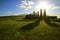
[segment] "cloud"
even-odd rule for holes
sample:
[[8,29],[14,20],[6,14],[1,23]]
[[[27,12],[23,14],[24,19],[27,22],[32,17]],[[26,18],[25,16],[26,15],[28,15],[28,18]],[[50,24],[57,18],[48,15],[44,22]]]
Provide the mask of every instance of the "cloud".
[[[34,10],[38,10],[39,9],[39,6],[36,4],[31,0],[27,1],[28,0],[23,0],[25,1],[21,1],[21,3],[17,5],[19,8],[22,8],[26,10],[33,8]],[[59,8],[59,6],[57,6],[54,4],[48,3],[48,9],[54,10]],[[42,1],[44,0],[40,0],[39,0],[38,4]],[[34,8],[32,7],[35,6]],[[37,7],[38,9],[36,9]],[[46,1],[44,1],[44,2],[45,2]]]
[[[46,6],[47,10],[52,10],[59,9],[60,7],[54,4],[48,3],[47,4],[47,8]],[[39,5],[36,5],[34,9],[35,11],[39,11],[40,7]]]
[[17,6],[20,8],[25,8],[23,9],[27,10],[33,7],[34,3],[33,1],[27,1],[25,0],[20,2],[23,2]]
[[11,13],[11,11],[8,11],[8,13]]
[[34,5],[34,2],[32,1],[28,1],[28,5]]
[[53,4],[49,4],[48,6],[50,10],[51,8],[53,10],[54,9],[58,9],[60,7]]

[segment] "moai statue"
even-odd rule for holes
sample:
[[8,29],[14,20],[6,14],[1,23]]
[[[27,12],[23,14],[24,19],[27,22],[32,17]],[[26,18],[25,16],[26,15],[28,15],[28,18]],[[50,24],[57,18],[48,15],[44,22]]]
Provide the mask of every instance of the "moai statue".
[[38,10],[37,15],[39,18],[39,12]]
[[42,19],[42,9],[40,9],[40,19]]
[[35,11],[33,11],[33,15],[35,18]]
[[44,9],[44,18],[46,18],[46,9]]

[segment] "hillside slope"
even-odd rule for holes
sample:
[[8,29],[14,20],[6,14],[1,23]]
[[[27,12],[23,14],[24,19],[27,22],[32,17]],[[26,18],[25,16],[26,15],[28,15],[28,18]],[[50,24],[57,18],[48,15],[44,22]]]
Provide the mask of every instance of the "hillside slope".
[[[19,39],[24,40],[59,40],[60,38],[60,28],[49,26],[49,25],[44,22],[46,21],[41,21],[38,26],[37,26],[33,29],[29,31],[23,31],[20,37],[22,38]],[[22,36],[23,36],[24,37],[22,37]]]
[[40,21],[41,20],[31,20],[19,19],[15,18],[17,19],[12,20],[14,19],[11,19],[0,21],[0,39],[3,40],[59,40],[60,38],[60,27],[56,27],[48,25],[44,20]]

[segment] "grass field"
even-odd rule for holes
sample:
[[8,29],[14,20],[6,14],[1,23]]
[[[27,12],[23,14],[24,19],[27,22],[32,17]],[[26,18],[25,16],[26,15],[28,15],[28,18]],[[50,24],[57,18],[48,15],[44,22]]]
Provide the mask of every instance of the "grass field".
[[[31,20],[19,18],[0,18],[0,40],[60,40],[60,26],[58,28],[56,25],[56,27],[51,25],[51,26],[45,22],[45,20],[40,21],[40,20],[37,19]],[[60,25],[60,24],[60,22],[54,22],[58,25]]]

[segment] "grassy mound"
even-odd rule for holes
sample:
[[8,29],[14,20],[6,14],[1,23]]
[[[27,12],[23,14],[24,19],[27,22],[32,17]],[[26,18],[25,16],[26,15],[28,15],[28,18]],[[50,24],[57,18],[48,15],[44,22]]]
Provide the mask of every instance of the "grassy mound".
[[[30,20],[26,19],[28,20],[19,18],[13,18],[15,19],[11,18],[5,19],[4,18],[0,20],[0,39],[3,40],[59,40],[60,38],[60,27],[51,26],[47,24],[44,20],[40,21],[40,19],[38,20],[39,19],[35,20]],[[54,22],[59,25],[60,25],[60,22]]]

